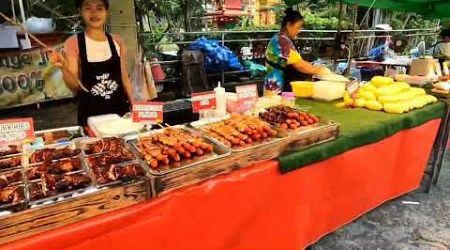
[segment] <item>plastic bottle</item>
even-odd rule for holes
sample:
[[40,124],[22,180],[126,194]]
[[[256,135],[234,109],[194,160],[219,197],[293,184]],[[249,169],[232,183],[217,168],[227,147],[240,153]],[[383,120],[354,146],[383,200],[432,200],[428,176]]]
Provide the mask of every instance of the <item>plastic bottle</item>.
[[222,117],[226,115],[226,102],[227,98],[225,88],[221,87],[221,84],[219,80],[217,87],[213,89],[216,95],[216,116],[218,117]]

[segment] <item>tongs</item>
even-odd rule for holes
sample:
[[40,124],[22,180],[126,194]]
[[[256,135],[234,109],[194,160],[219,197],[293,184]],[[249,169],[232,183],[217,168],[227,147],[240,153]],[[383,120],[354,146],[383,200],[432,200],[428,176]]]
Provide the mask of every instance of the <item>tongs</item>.
[[[22,24],[13,20],[0,11],[0,16],[2,17],[9,22],[16,26],[23,32],[28,34],[30,38],[34,40],[34,41],[45,49],[48,50],[52,49],[44,43],[38,38],[29,32],[28,31],[26,27]],[[67,70],[67,73],[69,73],[69,75],[75,79],[78,85],[83,91],[88,92],[89,92],[87,89],[75,75],[69,70]]]

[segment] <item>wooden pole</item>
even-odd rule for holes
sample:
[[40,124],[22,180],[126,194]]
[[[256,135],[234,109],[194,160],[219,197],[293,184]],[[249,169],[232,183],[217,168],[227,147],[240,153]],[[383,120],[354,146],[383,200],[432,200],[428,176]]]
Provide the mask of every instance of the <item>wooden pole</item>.
[[347,76],[351,75],[350,74],[351,68],[352,55],[354,51],[354,44],[356,32],[356,26],[358,10],[358,5],[355,4],[354,7],[354,17],[352,31],[351,41],[348,58],[347,64],[347,68],[345,74]]
[[336,62],[339,56],[338,50],[339,52],[341,48],[341,32],[342,28],[343,10],[343,3],[344,2],[340,1],[339,6],[339,15],[338,28],[337,33],[335,39],[335,43],[333,51],[332,61],[333,65],[333,70],[335,70],[337,66],[337,64]]

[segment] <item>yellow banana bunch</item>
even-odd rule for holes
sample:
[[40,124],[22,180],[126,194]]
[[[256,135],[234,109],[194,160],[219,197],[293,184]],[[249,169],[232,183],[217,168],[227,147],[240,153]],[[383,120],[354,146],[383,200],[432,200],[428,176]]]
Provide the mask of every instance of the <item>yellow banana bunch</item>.
[[395,95],[396,94],[406,91],[410,89],[410,85],[408,83],[404,82],[396,82],[396,83],[389,85],[379,87],[375,92],[377,96]]
[[377,101],[368,101],[365,103],[365,107],[368,109],[378,111],[383,109],[383,105]]
[[378,76],[376,76],[371,79],[371,84],[378,88],[378,87],[390,85],[394,83],[394,80],[392,78],[388,77]]
[[367,101],[376,101],[377,99],[376,95],[372,92],[364,90],[360,89],[362,90],[359,90],[358,97],[366,100]]
[[400,102],[412,99],[418,96],[424,95],[426,94],[425,90],[424,90],[420,88],[412,88],[412,86],[409,90],[393,95],[380,96],[379,99],[379,101],[383,104],[396,102]]

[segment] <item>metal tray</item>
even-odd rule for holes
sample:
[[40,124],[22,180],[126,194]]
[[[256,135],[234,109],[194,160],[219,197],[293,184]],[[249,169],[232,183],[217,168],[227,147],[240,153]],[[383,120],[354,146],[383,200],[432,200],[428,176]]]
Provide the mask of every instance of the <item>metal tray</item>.
[[11,170],[6,172],[0,173],[1,180],[2,178],[3,180],[3,176],[10,174],[16,173],[20,173],[20,180],[13,182],[7,184],[7,186],[22,184],[25,184],[24,173],[22,169],[17,169],[15,170]]
[[30,189],[32,185],[36,185],[36,183],[42,183],[42,179],[29,179],[28,172],[31,168],[44,164],[43,162],[36,163],[30,165],[25,168],[24,172],[26,187],[26,196],[28,201],[28,205],[31,206],[50,204],[64,200],[75,196],[74,195],[78,193],[82,193],[89,189],[93,189],[93,182],[88,170],[83,163],[81,158],[81,154],[73,157],[68,158],[64,158],[51,161],[49,164],[56,164],[64,161],[76,159],[80,161],[81,165],[81,169],[65,173],[59,174],[53,174],[53,176],[64,176],[68,175],[81,174],[86,176],[90,179],[90,183],[85,187],[75,189],[70,191],[64,192],[52,191],[54,192],[51,196],[45,197],[41,199],[37,199],[33,200],[31,197]]
[[94,172],[94,167],[92,167],[90,161],[89,163],[89,158],[100,157],[103,155],[96,155],[94,156],[89,156],[84,158],[84,163],[89,172],[90,175],[94,185],[98,188],[108,187],[113,186],[139,181],[146,178],[148,171],[138,160],[126,161],[114,164],[116,167],[121,168],[131,165],[138,165],[143,171],[143,175],[141,176],[137,176],[134,178],[130,180],[126,180],[120,179],[114,181],[108,181],[104,183],[99,183],[98,181],[98,177]]
[[142,165],[145,165],[148,170],[152,175],[157,176],[163,176],[176,171],[180,171],[186,169],[197,166],[204,163],[217,160],[226,157],[230,155],[231,153],[227,148],[213,140],[207,137],[195,130],[191,129],[184,125],[178,125],[176,126],[172,126],[171,128],[181,129],[188,133],[193,134],[194,136],[202,138],[206,142],[213,145],[213,154],[205,155],[201,157],[197,157],[191,160],[183,160],[180,162],[182,166],[174,167],[173,164],[169,165],[168,169],[160,170],[155,170],[150,167],[145,160],[137,145],[139,138],[153,135],[158,133],[162,133],[165,129],[160,129],[140,134],[139,135],[138,139],[128,141],[132,147],[132,149],[137,156]]
[[112,136],[110,137],[103,137],[85,138],[81,138],[77,140],[75,140],[75,145],[76,143],[77,148],[81,149],[84,155],[86,156],[90,156],[101,155],[108,152],[110,151],[102,149],[102,151],[97,153],[86,153],[88,145],[96,142],[110,139],[114,139],[121,140],[125,148],[129,149],[125,140],[119,137],[116,137]]
[[92,179],[87,172],[83,172],[79,173],[69,173],[62,176],[80,174],[87,176],[90,180],[90,183],[85,187],[81,187],[76,189],[65,192],[52,191],[52,193],[50,196],[39,199],[35,199],[35,200],[32,199],[30,189],[32,185],[42,185],[42,180],[38,180],[30,181],[27,184],[27,193],[30,207],[31,206],[45,204],[51,204],[75,197],[76,194],[83,193],[88,190],[92,188]]
[[[11,170],[20,169],[21,169],[23,164],[22,165],[23,158],[22,154],[17,154],[19,155],[5,157],[1,158],[0,159],[0,173],[6,172]],[[3,162],[13,158],[20,159],[20,161],[18,165],[17,166],[9,167],[1,167],[2,163]]]
[[[52,129],[37,131],[35,133],[35,137],[37,138],[41,137],[43,138],[46,145],[53,144],[60,142],[65,142],[70,141],[75,138],[85,137],[84,129],[80,126],[72,126],[70,127],[64,127],[60,128]],[[60,138],[55,141],[51,141],[49,142],[45,141],[45,137],[44,139],[46,133],[59,133],[61,132],[65,132],[67,133],[67,137]]]
[[311,125],[299,127],[299,128],[292,130],[294,129],[288,129],[287,132],[289,134],[299,135],[312,132],[315,131],[317,131],[325,129],[332,127],[339,126],[339,124],[324,118],[320,118],[319,116],[319,122]]
[[68,148],[72,151],[75,151],[80,150],[80,152],[74,153],[72,156],[59,158],[53,159],[50,161],[54,162],[62,160],[75,158],[80,156],[81,154],[81,150],[76,147],[75,143],[71,141],[72,142],[67,142],[55,144],[47,145],[43,147],[38,149],[34,149],[30,148],[31,149],[27,150],[26,157],[28,160],[25,162],[29,165],[30,165],[43,162],[44,161],[40,161],[32,162],[32,158],[34,154],[42,150],[53,149],[61,149]]
[[[75,157],[77,158],[64,159],[49,163],[50,164],[49,168],[51,168],[51,165],[60,163],[65,161],[69,161],[78,160],[80,165],[80,168],[75,170],[70,171],[56,174],[47,172],[46,174],[61,175],[71,174],[80,173],[86,172],[86,168],[83,165],[82,161],[79,157]],[[37,168],[47,163],[40,163],[34,164],[29,166],[25,169],[24,173],[28,181],[34,181],[39,179],[39,177],[35,178],[30,178],[30,177],[29,173],[32,169]]]
[[9,183],[6,187],[0,189],[1,190],[10,188],[15,187],[19,188],[19,195],[20,193],[22,199],[18,202],[14,204],[13,203],[1,204],[0,205],[0,210],[1,212],[6,211],[13,211],[20,210],[25,207],[25,205],[27,202],[26,194],[25,190],[26,184],[25,178],[23,170],[19,169],[15,169],[17,170],[12,170],[7,172],[1,173],[0,176],[5,175],[9,173],[14,173],[19,172],[21,176],[19,181]]
[[19,210],[24,209],[27,202],[25,189],[25,185],[24,184],[20,184],[16,185],[11,185],[5,188],[11,188],[16,187],[19,189],[19,193],[21,197],[21,200],[18,202],[14,204],[12,203],[4,204],[0,204],[0,212],[10,211],[12,211],[10,212]]
[[[82,163],[89,172],[94,185],[99,188],[114,186],[122,184],[129,183],[142,180],[148,174],[148,170],[137,160],[136,156],[128,143],[124,139],[114,136],[109,137],[97,138],[87,138],[76,140],[76,146],[82,150],[82,159],[83,157]],[[111,151],[104,151],[97,153],[89,154],[86,152],[86,148],[89,143],[91,143],[102,140],[108,138],[112,138],[121,140],[126,150],[131,154],[133,158],[129,160],[120,161],[114,164],[118,167],[122,167],[127,166],[133,164],[137,164],[141,167],[144,172],[143,178],[139,177],[135,179],[129,181],[121,180],[112,181],[104,183],[98,183],[97,175],[94,173],[94,169],[91,165],[89,161],[90,158],[100,157],[108,155]]]
[[265,123],[273,129],[277,131],[278,133],[277,137],[275,138],[269,138],[263,141],[242,147],[237,148],[229,147],[225,145],[218,140],[212,137],[207,135],[207,132],[202,128],[205,126],[228,119],[228,116],[225,117],[220,119],[212,119],[208,121],[199,121],[190,123],[189,125],[203,133],[204,133],[204,137],[205,137],[217,144],[221,145],[223,147],[228,149],[233,153],[240,153],[245,152],[249,150],[253,150],[272,144],[280,142],[284,140],[289,137],[289,134],[283,131],[281,131],[266,122]]
[[0,146],[0,151],[2,151],[1,149],[2,147],[17,146],[19,148],[18,153],[11,154],[7,154],[0,156],[0,160],[1,159],[17,156],[21,156],[23,152],[23,149],[22,144],[17,144],[19,145],[10,145]]

